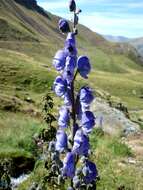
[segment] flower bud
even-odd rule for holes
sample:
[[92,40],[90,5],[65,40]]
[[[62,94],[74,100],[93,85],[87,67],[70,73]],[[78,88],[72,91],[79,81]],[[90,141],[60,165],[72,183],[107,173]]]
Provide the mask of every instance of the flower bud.
[[74,0],[70,0],[69,5],[69,10],[72,12],[76,11],[76,4]]
[[63,32],[61,33],[66,33],[70,32],[70,29],[68,21],[64,19],[60,19],[59,22],[59,29]]

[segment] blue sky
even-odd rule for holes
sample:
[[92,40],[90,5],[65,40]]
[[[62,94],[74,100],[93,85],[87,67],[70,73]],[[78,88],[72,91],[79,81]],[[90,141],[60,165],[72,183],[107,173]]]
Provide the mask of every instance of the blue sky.
[[[76,0],[77,4],[78,7],[82,9],[83,12],[80,14],[80,18],[79,22],[87,26],[94,31],[99,33],[102,34],[106,34],[119,36],[134,37],[139,37],[143,36],[143,0]],[[52,13],[71,20],[72,16],[72,15],[68,10],[68,0],[37,0],[39,5],[41,6],[48,11]]]

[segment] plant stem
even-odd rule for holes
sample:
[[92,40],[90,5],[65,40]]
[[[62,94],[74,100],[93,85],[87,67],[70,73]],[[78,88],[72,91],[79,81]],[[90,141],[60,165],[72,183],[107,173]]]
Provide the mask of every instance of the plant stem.
[[72,119],[73,121],[72,126],[73,124],[72,129],[72,143],[73,145],[74,135],[76,121],[76,117],[75,104],[75,99],[74,86],[74,79],[71,84],[71,91],[72,105]]

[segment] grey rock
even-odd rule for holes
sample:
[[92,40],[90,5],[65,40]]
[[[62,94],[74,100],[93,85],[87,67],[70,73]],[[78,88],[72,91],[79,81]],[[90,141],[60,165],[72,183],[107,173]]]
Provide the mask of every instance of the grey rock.
[[123,112],[119,110],[109,106],[109,104],[104,101],[104,100],[100,98],[96,98],[96,100],[94,100],[91,106],[91,108],[94,113],[96,117],[96,127],[101,128],[102,128],[103,131],[109,134],[115,135],[122,134],[126,136],[132,134],[137,133],[139,130],[139,125],[133,122],[127,118]]

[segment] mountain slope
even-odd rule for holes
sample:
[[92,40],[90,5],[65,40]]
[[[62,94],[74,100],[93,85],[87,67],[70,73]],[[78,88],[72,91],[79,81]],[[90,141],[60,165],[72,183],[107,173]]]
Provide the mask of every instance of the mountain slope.
[[[19,67],[19,64],[23,63],[31,65],[31,61],[35,62],[35,68],[34,72],[39,69],[36,65],[40,65],[41,72],[47,72],[47,78],[49,74],[48,69],[53,72],[53,78],[55,76],[51,62],[56,50],[63,47],[65,36],[61,34],[57,28],[59,17],[45,11],[36,4],[36,1],[20,0],[0,0],[0,42],[1,54],[6,55],[10,58],[6,62],[3,55],[1,59],[1,65],[6,65],[8,72],[3,71],[1,66],[0,73],[2,79],[3,77],[1,88],[11,86],[15,84],[18,76],[21,79],[18,84],[22,87],[23,83],[22,79],[25,80],[31,81],[30,75],[24,76],[23,77],[22,66],[20,72],[21,77],[16,75],[20,73],[15,71],[15,77],[10,80],[11,76],[12,62],[15,61],[15,68]],[[93,88],[103,89],[115,96],[119,96],[121,100],[127,102],[128,106],[132,108],[135,106],[137,108],[142,107],[140,103],[141,101],[140,97],[142,94],[142,77],[141,77],[143,69],[140,65],[136,64],[138,61],[128,46],[127,47],[121,44],[111,43],[107,42],[103,37],[93,32],[89,29],[79,24],[79,33],[77,41],[79,49],[79,54],[85,54],[90,57],[93,68],[90,79]],[[43,75],[41,82],[45,85],[46,75]],[[20,56],[22,60],[16,61],[18,56]],[[31,83],[27,87],[32,89]],[[5,80],[5,78],[9,78],[9,80]],[[32,60],[27,63],[27,60]],[[38,80],[33,77],[33,80]],[[25,68],[26,71],[29,68]]]

